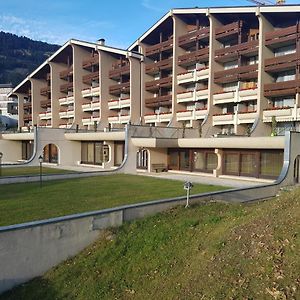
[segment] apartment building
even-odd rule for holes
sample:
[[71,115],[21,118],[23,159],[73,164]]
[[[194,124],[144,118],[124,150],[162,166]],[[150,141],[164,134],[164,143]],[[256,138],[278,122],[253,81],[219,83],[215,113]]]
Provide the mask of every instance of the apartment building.
[[[73,143],[79,153],[73,163],[101,165],[105,168],[113,168],[120,165],[124,156],[124,124],[138,125],[146,128],[144,136],[134,136],[133,144],[136,150],[136,169],[153,171],[158,163],[169,170],[207,173],[215,176],[230,175],[272,178],[278,177],[283,163],[284,133],[289,130],[299,130],[300,113],[299,102],[300,80],[300,5],[277,6],[172,9],[125,50],[105,46],[103,39],[96,43],[70,40],[12,91],[19,101],[19,130],[23,132],[13,135],[20,141],[20,134],[24,135],[34,126],[45,129],[60,128],[64,134],[63,138]],[[182,136],[175,139],[167,135],[153,142],[153,129],[176,128],[182,132]],[[65,163],[57,157],[65,150],[48,145],[44,152],[48,162]],[[23,157],[28,159],[32,152],[26,148],[34,140],[23,140]],[[191,138],[184,135],[186,130],[193,130],[198,133]]]

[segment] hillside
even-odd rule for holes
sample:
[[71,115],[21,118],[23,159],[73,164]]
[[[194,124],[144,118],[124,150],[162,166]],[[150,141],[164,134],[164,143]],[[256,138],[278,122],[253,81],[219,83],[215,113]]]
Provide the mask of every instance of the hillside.
[[30,73],[36,68],[54,52],[59,48],[59,46],[50,44],[44,42],[36,41],[30,39],[26,37],[20,37],[13,34],[0,31],[0,84],[8,83],[12,83],[14,86],[24,79],[25,76]]
[[1,300],[6,299],[300,299],[300,262],[299,258],[300,244],[300,189],[289,192],[282,192],[278,198],[263,202],[246,205],[232,205],[221,203],[213,203],[188,209],[180,207],[156,216],[128,224],[118,229],[106,231],[99,240],[76,257],[67,261],[40,278],[34,280],[0,297]]

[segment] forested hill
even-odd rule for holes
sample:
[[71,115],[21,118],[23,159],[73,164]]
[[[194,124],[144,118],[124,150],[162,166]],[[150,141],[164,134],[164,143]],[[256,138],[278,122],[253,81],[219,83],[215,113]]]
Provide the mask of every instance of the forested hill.
[[60,46],[32,40],[26,37],[20,37],[14,34],[4,32],[0,30],[0,84],[11,83],[15,86],[19,83],[30,73],[49,57],[52,53],[56,51]]

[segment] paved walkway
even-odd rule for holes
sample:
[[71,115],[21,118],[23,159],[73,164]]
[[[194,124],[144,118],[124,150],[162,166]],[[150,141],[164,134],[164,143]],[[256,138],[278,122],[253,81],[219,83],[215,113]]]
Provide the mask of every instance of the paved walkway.
[[98,172],[107,171],[100,166],[95,166],[79,165],[63,166],[59,166],[51,164],[47,164],[43,163],[43,166],[55,169],[60,169],[72,171],[77,172],[95,172],[100,171]]
[[187,173],[180,173],[163,172],[161,173],[140,173],[140,175],[152,176],[154,177],[168,179],[184,181],[189,181],[194,183],[198,183],[215,185],[219,185],[239,188],[255,186],[273,182],[274,181],[268,180],[259,180],[255,178],[239,179],[241,178],[230,176],[224,176],[216,178],[212,176],[206,175],[208,176],[202,175],[195,175]]

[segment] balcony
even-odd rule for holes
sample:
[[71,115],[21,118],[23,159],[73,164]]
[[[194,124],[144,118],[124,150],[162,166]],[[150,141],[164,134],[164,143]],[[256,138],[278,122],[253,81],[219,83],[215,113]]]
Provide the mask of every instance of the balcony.
[[50,86],[47,86],[40,89],[40,95],[44,96],[48,96],[48,93],[49,95],[51,91]]
[[68,82],[70,83],[62,84],[60,87],[60,92],[64,93],[68,93],[68,91],[73,91],[73,82]]
[[256,79],[258,76],[258,64],[253,64],[255,65],[248,65],[230,69],[222,71],[215,72],[214,77],[215,84],[216,83],[220,83],[218,84],[233,82],[237,81],[244,80]]
[[193,52],[182,55],[178,57],[178,65],[181,66],[188,66],[192,65],[196,63],[207,62],[209,58],[209,49],[210,48],[206,47]]
[[157,108],[163,106],[171,106],[172,104],[172,95],[170,94],[167,95],[154,97],[146,99],[145,102],[146,107],[151,108]]
[[208,99],[208,89],[199,89],[201,90],[197,90],[180,93],[177,94],[177,103],[191,102],[200,100],[204,100]]
[[109,89],[109,93],[113,95],[120,95],[122,93],[129,93],[130,91],[130,82],[124,82],[126,83],[121,83],[114,85],[110,86]]
[[120,115],[113,116],[109,116],[108,118],[108,122],[112,124],[125,124],[129,122],[130,120],[130,115],[128,114],[118,114]]
[[99,81],[99,71],[95,71],[95,72],[90,73],[86,75],[82,76],[82,82],[85,84],[90,84],[94,81],[100,82]]
[[90,69],[93,66],[99,65],[99,56],[100,55],[96,54],[95,55],[90,57],[87,59],[83,60],[82,64],[82,68],[86,69]]
[[172,49],[173,47],[173,38],[169,38],[169,39],[160,43],[156,44],[155,45],[146,47],[145,52],[145,56],[151,56],[155,54],[157,54],[164,51],[168,51]]
[[23,119],[25,121],[32,121],[32,114],[31,113],[27,113],[25,114],[24,112]]
[[256,88],[250,88],[252,89],[247,89],[239,90],[238,93],[238,100],[243,102],[244,101],[257,100],[258,93],[258,89]]
[[60,72],[59,75],[60,79],[62,79],[67,80],[69,76],[73,75],[73,66],[72,66],[70,67],[69,67],[66,69]]
[[207,112],[207,108],[202,108],[204,109],[198,109],[188,110],[178,111],[176,114],[177,121],[194,120],[204,119],[206,117],[208,110]]
[[271,107],[273,108],[265,109],[263,112],[263,121],[266,122],[272,122],[272,118],[275,117],[277,122],[282,122],[295,121],[297,118],[297,107]]
[[171,76],[169,77],[165,77],[160,79],[154,80],[147,82],[146,81],[145,87],[147,91],[156,91],[163,87],[168,88],[172,87],[172,78]]
[[66,96],[68,97],[63,97],[59,98],[59,104],[62,105],[68,105],[74,103],[74,96]]
[[96,112],[94,112],[91,117],[91,122],[95,123],[93,122],[99,122],[100,120],[100,113],[98,112],[94,113]]
[[52,114],[51,111],[49,112],[43,112],[39,113],[39,116],[40,120],[48,120],[52,118]]
[[190,71],[188,72],[182,73],[177,76],[177,82],[178,84],[182,84],[199,81],[202,80],[208,80],[209,74],[209,69],[207,68],[202,68],[204,69]]
[[209,39],[209,27],[204,27],[206,28],[203,28],[190,32],[179,37],[178,41],[178,45],[183,48],[192,46],[194,43],[195,42],[199,40],[204,40],[204,38],[207,42]]
[[269,98],[281,96],[295,95],[296,93],[300,91],[299,86],[300,88],[300,80],[298,79],[299,80],[294,80],[282,82],[277,82],[269,84],[265,84],[264,87],[264,96]]
[[238,55],[254,55],[259,52],[258,51],[259,43],[258,45],[258,40],[255,40],[251,41],[220,49],[216,50],[215,53],[215,60],[219,62],[224,62],[229,61],[233,59],[237,59]]
[[40,107],[42,108],[46,108],[51,107],[51,100],[50,99],[48,100],[42,100],[40,103]]
[[89,88],[82,90],[81,95],[82,93],[82,97],[86,98],[99,97],[100,91],[100,87],[93,87]]
[[149,75],[157,74],[159,71],[164,70],[168,70],[172,69],[173,58],[168,58],[170,59],[165,59],[160,61],[148,64],[146,64],[145,70],[146,74],[151,74]]
[[125,65],[124,65],[121,67],[116,68],[109,71],[109,78],[112,79],[116,80],[120,78],[122,75],[126,75],[130,74],[130,69],[129,62]]
[[300,58],[298,53],[292,53],[294,54],[290,54],[276,57],[268,59],[265,60],[265,71],[271,73],[282,72],[288,70],[295,69],[297,64],[298,63],[299,63]]
[[82,124],[85,126],[89,125],[93,125],[94,122],[92,121],[91,117],[85,117],[83,118],[82,119]]
[[154,114],[156,113],[150,114],[146,114],[144,117],[145,123],[161,123],[170,122],[172,118],[172,113],[170,112],[160,112],[162,113]]
[[244,112],[238,112],[237,118],[238,122],[238,124],[245,124],[254,123],[258,115],[256,111],[246,111]]
[[226,113],[224,114],[214,115],[213,118],[213,126],[224,125],[230,125],[234,124],[234,114],[232,113]]
[[265,45],[270,47],[273,48],[280,47],[294,43],[296,43],[297,35],[300,31],[299,24],[297,25],[291,26],[286,28],[274,30],[274,31],[266,33],[265,40]]
[[236,92],[232,91],[227,92],[217,93],[213,95],[213,104],[220,104],[227,103],[236,102]]
[[224,25],[220,27],[216,28],[215,33],[215,38],[220,41],[223,41],[231,38],[233,34],[234,35],[237,35],[242,27],[243,23],[242,21],[236,21],[238,22],[234,22],[227,25]]
[[92,103],[86,103],[82,104],[82,111],[87,112],[88,112],[93,110],[91,104]]
[[131,101],[130,98],[125,98],[127,99],[112,100],[108,102],[108,106],[110,110],[116,109],[129,108],[130,106]]

